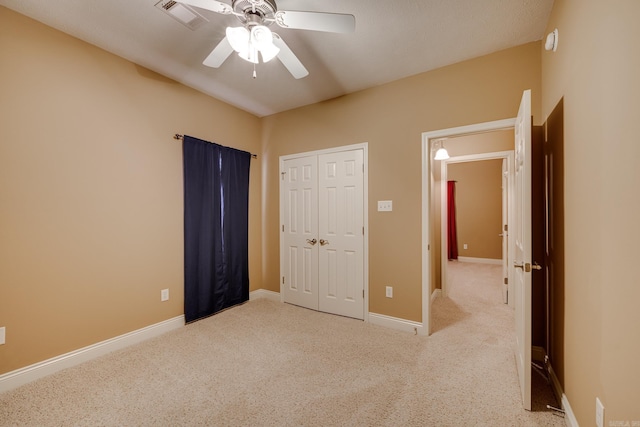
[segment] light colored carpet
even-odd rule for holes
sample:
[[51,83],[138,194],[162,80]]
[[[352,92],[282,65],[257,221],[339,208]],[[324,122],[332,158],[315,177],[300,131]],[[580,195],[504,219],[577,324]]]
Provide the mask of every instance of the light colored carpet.
[[[564,426],[564,420],[550,412],[529,412],[522,410],[512,350],[513,312],[500,302],[499,273],[496,285],[489,284],[495,277],[495,266],[475,265],[476,269],[465,271],[469,266],[455,263],[450,270],[450,296],[434,301],[435,332],[428,338],[396,331],[355,320],[316,312],[266,300],[253,301],[159,337],[55,374],[0,395],[0,425],[57,426],[167,426],[172,425],[221,426]],[[462,285],[456,285],[457,279],[472,277]]]

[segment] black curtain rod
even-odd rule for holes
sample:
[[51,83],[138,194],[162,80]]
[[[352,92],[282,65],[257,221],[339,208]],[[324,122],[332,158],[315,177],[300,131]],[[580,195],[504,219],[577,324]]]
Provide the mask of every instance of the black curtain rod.
[[[183,140],[183,135],[175,133],[173,138],[177,140]],[[251,152],[251,157],[257,159],[257,155],[252,153]]]

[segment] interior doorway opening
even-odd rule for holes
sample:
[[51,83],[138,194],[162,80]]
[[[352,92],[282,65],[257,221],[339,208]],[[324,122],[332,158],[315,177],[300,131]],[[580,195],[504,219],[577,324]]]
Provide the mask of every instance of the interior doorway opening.
[[[452,174],[455,179],[462,171],[461,166],[467,166],[467,178],[476,181],[455,183],[464,186],[456,190],[459,198],[464,195],[465,186],[475,193],[471,199],[467,196],[458,208],[458,216],[464,220],[459,229],[462,241],[458,242],[458,261],[463,262],[498,264],[502,266],[503,302],[508,303],[509,270],[508,263],[514,256],[508,252],[508,229],[511,197],[510,192],[513,187],[513,131],[508,130],[487,133],[478,138],[474,135],[466,136],[460,139],[477,144],[477,149],[482,149],[483,142],[489,139],[496,145],[502,144],[502,148],[509,148],[511,150],[455,156],[440,162],[440,198],[434,198],[436,232],[435,241],[440,240],[440,249],[435,256],[435,265],[440,269],[440,274],[436,273],[436,289],[440,284],[441,296],[448,296],[448,242],[446,238],[448,231],[449,206],[446,188],[451,177],[449,172],[458,170]],[[452,151],[456,149],[455,138],[448,140]],[[478,220],[469,221],[470,217]]]
[[[442,189],[440,185],[436,185],[440,179],[440,166],[438,161],[433,160],[435,149],[439,148],[440,141],[444,139],[483,134],[500,131],[513,132],[516,122],[515,118],[507,119],[422,133],[422,136],[422,226],[422,334],[429,335],[431,331],[431,303],[442,291],[440,284],[441,279],[439,275],[442,268],[441,248],[440,241],[435,239],[442,232],[439,223],[435,221],[441,214],[435,207],[435,200],[439,200]],[[486,148],[486,152],[508,151]]]

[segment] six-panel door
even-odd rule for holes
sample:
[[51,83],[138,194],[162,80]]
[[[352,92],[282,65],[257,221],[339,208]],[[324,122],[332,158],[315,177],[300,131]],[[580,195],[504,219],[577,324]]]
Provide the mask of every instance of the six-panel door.
[[364,318],[364,162],[364,150],[356,149],[284,160],[282,173],[283,245],[283,297],[286,302],[321,311],[360,319]]

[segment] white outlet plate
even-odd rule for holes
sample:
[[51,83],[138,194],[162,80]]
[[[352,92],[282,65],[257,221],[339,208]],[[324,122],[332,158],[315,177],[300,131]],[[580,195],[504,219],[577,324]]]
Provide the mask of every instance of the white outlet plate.
[[5,327],[0,327],[0,345],[6,344],[5,343],[6,331]]
[[386,211],[392,211],[392,201],[388,200],[389,201],[378,201],[378,210],[379,212]]
[[389,298],[393,298],[393,288],[390,286],[386,286],[386,297]]
[[596,423],[597,427],[604,427],[604,407],[602,403],[598,397],[596,397]]
[[468,245],[466,243],[463,245],[463,249],[466,249],[464,250],[468,249]]
[[161,290],[161,301],[165,301],[169,300],[169,289],[165,289]]

